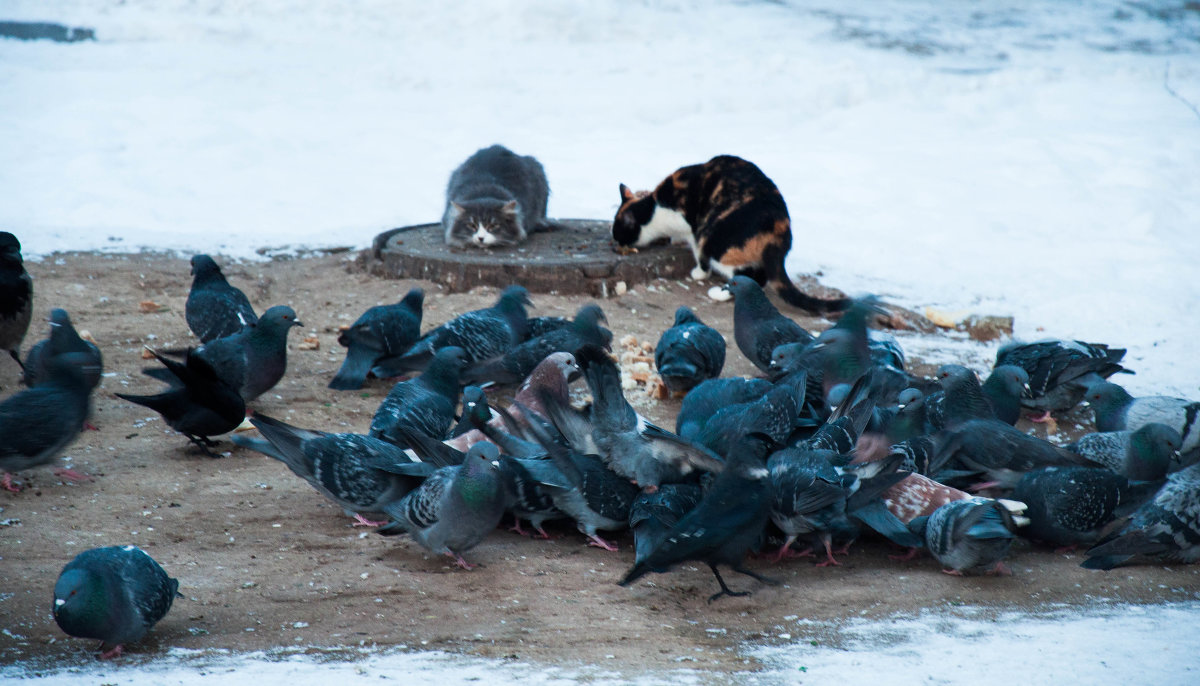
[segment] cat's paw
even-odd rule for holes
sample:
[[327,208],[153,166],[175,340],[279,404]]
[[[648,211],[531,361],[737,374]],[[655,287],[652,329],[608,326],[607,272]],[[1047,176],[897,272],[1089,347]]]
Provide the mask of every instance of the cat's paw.
[[697,281],[703,280],[709,277],[709,273],[697,265],[690,273],[690,278]]
[[722,286],[712,286],[707,292],[708,296],[715,301],[722,302],[730,300],[733,296],[731,292]]

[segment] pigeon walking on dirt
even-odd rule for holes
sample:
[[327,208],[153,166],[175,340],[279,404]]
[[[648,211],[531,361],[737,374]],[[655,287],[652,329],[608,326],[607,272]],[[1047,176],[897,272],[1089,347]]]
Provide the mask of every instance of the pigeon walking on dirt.
[[667,389],[673,393],[686,393],[703,381],[719,377],[724,366],[726,351],[726,342],[719,332],[708,326],[687,306],[680,306],[676,311],[673,325],[662,334],[655,348],[655,366]]
[[518,284],[506,288],[493,307],[466,312],[424,334],[402,357],[386,359],[371,371],[379,378],[395,377],[408,372],[423,370],[432,360],[437,350],[450,346],[463,348],[467,365],[505,353],[525,340],[528,325],[526,308],[531,305],[527,290]]
[[1153,498],[1134,512],[1123,526],[1087,551],[1088,558],[1080,565],[1086,568],[1108,570],[1120,565],[1150,562],[1167,564],[1174,563],[1190,564],[1200,559],[1200,462],[1170,475],[1166,483]]
[[[0,471],[4,472],[0,487],[16,492],[8,472],[20,471],[47,464],[79,436],[83,429],[89,411],[90,387],[88,382],[90,357],[82,353],[66,353],[51,359],[48,380],[43,385],[21,391],[0,402]],[[83,480],[89,478],[69,470],[57,470],[56,474],[72,480]]]
[[997,353],[996,366],[1013,365],[1023,368],[1029,376],[1030,393],[1021,398],[1023,406],[1043,413],[1035,421],[1047,419],[1051,412],[1065,412],[1079,403],[1090,386],[1121,372],[1129,372],[1120,363],[1126,353],[1125,349],[1110,348],[1106,345],[1081,341],[1049,339],[1032,343],[1014,342],[1001,347]]
[[381,514],[385,505],[397,501],[415,488],[437,468],[433,465],[414,461],[403,449],[377,438],[354,433],[332,433],[303,429],[259,413],[249,420],[264,438],[253,438],[239,433],[230,439],[237,444],[257,451],[282,462],[293,472],[355,519],[355,526],[380,526],[388,522],[367,519]]
[[416,542],[433,553],[452,557],[458,566],[468,570],[474,567],[463,558],[463,554],[477,545],[499,524],[505,510],[505,493],[500,473],[499,452],[494,444],[482,442],[471,447],[461,465],[444,467],[434,472],[419,487],[383,509],[394,520],[376,531],[384,535],[409,533]]
[[495,357],[473,363],[464,370],[462,377],[464,384],[481,384],[488,382],[500,385],[511,385],[522,381],[549,355],[558,352],[572,352],[587,344],[610,348],[613,333],[600,325],[607,321],[601,308],[592,302],[580,308],[569,326],[550,331],[542,335],[525,341]]
[[1164,424],[1151,422],[1142,426],[1135,431],[1094,432],[1083,436],[1063,447],[1133,481],[1157,481],[1162,479],[1167,472],[1178,470],[1182,440],[1177,430]]
[[171,387],[156,395],[139,395],[116,393],[118,397],[158,412],[169,426],[185,436],[203,452],[211,457],[220,457],[208,450],[216,444],[210,437],[234,431],[244,420],[246,411],[244,402],[236,389],[221,379],[209,364],[193,350],[188,351],[185,364],[171,360],[151,350],[151,354],[163,364],[172,377]]
[[718,569],[718,565],[725,565],[737,572],[769,584],[779,583],[743,567],[745,555],[758,541],[770,516],[770,482],[764,459],[768,450],[768,438],[761,436],[747,436],[742,439],[731,453],[723,471],[716,476],[698,504],[675,524],[660,544],[633,566],[618,583],[625,587],[649,572],[664,573],[676,564],[686,561],[699,561],[709,565],[720,586],[720,591],[708,598],[709,603],[723,596],[747,596],[749,591],[734,592],[727,586]]
[[1088,389],[1086,396],[1095,413],[1097,430],[1102,431],[1137,430],[1149,423],[1161,423],[1177,430],[1181,437],[1180,462],[1183,467],[1200,461],[1200,407],[1200,402],[1165,396],[1134,397],[1118,385],[1108,382],[1099,382]]
[[24,381],[27,386],[32,387],[42,384],[48,379],[48,365],[50,358],[65,353],[83,353],[91,357],[87,367],[89,387],[94,389],[100,382],[103,371],[103,357],[101,351],[93,342],[83,339],[75,329],[66,310],[59,308],[51,310],[49,322],[50,328],[49,337],[34,344],[28,352],[24,366]]
[[731,377],[706,380],[691,390],[683,399],[676,420],[676,433],[681,437],[694,440],[712,416],[723,407],[749,402],[759,399],[772,389],[773,385],[765,379],[748,379],[740,377]]
[[0,350],[6,351],[18,365],[22,365],[19,354],[19,348],[28,330],[32,318],[33,296],[32,279],[24,268],[20,243],[14,235],[5,231],[0,231]]
[[378,364],[385,364],[389,358],[404,355],[419,338],[423,312],[424,290],[414,287],[397,304],[377,306],[368,309],[347,329],[338,336],[338,343],[347,349],[345,360],[328,387],[337,390],[355,390],[361,388],[370,370]]
[[976,573],[1007,575],[1012,573],[1002,564],[1011,548],[1017,526],[1017,522],[1006,504],[1012,502],[978,498],[950,501],[927,517],[917,517],[908,524],[914,533],[924,537],[926,547],[944,568],[944,573],[957,576]]
[[418,377],[395,384],[374,415],[369,430],[370,435],[403,447],[405,443],[399,433],[401,429],[418,431],[438,439],[445,438],[453,423],[460,392],[459,376],[466,361],[466,354],[461,348],[451,346],[440,349],[424,372]]
[[1029,538],[1064,547],[1095,543],[1115,518],[1127,515],[1156,493],[1162,482],[1145,482],[1132,485],[1129,480],[1106,469],[1081,467],[1049,467],[1027,472],[1012,490],[1011,499],[1025,503],[1028,508],[1024,514],[1031,522],[1019,532]]
[[770,373],[772,354],[776,347],[788,343],[812,343],[814,336],[793,320],[781,314],[754,280],[745,276],[735,276],[725,287],[734,297],[734,337],[739,350],[757,367],[765,373]]
[[56,623],[67,634],[75,637],[101,640],[102,659],[114,658],[122,653],[125,645],[139,640],[168,613],[178,592],[179,582],[168,575],[156,561],[137,546],[127,545],[89,549],[79,554],[62,569],[54,588],[54,604],[52,611]]
[[258,318],[244,293],[228,283],[217,263],[207,254],[197,254],[191,258],[192,284],[185,306],[185,318],[191,331],[204,343],[236,334],[247,325],[257,322]]

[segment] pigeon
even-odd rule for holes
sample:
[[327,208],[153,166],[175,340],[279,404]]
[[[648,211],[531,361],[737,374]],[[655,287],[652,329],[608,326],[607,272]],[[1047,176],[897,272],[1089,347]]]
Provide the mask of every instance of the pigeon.
[[1002,365],[994,368],[988,377],[980,386],[989,403],[996,418],[1010,425],[1015,425],[1021,416],[1021,400],[1029,391],[1029,377],[1025,370],[1014,365]]
[[571,318],[555,316],[542,316],[538,317],[528,317],[526,324],[526,329],[525,340],[527,340],[538,337],[556,329],[569,327],[572,321]]
[[[216,339],[195,348],[193,353],[204,359],[224,382],[237,390],[245,402],[250,402],[275,386],[286,372],[287,336],[290,328],[304,325],[297,320],[295,312],[289,306],[274,306],[266,311],[258,322],[232,335]],[[174,380],[169,371],[154,368],[143,373],[170,383]]]
[[1200,417],[1200,402],[1165,396],[1152,396],[1135,398],[1121,387],[1110,382],[1099,382],[1088,389],[1086,396],[1095,413],[1097,429],[1102,432],[1124,430],[1136,430],[1149,423],[1162,423],[1177,430],[1181,436],[1180,461],[1184,467],[1200,460],[1200,429],[1197,425]]
[[505,511],[505,492],[499,464],[499,451],[492,443],[480,442],[471,447],[461,465],[442,467],[432,473],[420,486],[399,500],[384,507],[384,512],[394,520],[376,531],[386,536],[408,532],[417,543],[434,553],[452,557],[460,568],[469,570],[475,567],[463,558],[463,554],[481,542],[499,523]]
[[282,462],[293,472],[355,519],[355,526],[380,526],[388,522],[369,520],[366,515],[381,515],[384,506],[398,500],[415,488],[437,468],[433,465],[414,461],[403,449],[380,439],[353,433],[329,433],[299,428],[257,412],[250,420],[264,438],[256,439],[238,433],[230,439],[237,444],[257,451]]
[[1064,547],[1095,543],[1111,522],[1130,513],[1155,494],[1162,481],[1132,484],[1125,478],[1106,469],[1081,467],[1047,467],[1026,473],[1014,488],[1010,498],[1027,504],[1028,508],[1024,514],[1031,522],[1020,532],[1026,537]]
[[1182,441],[1178,431],[1164,424],[1152,422],[1142,426],[1135,431],[1096,432],[1082,436],[1064,447],[1132,481],[1160,481],[1168,471],[1174,471],[1178,468]]
[[1123,349],[1110,349],[1107,345],[1077,341],[1049,339],[1032,343],[1014,342],[1003,346],[997,351],[996,366],[1013,365],[1023,368],[1029,376],[1030,393],[1022,398],[1023,406],[1044,413],[1034,421],[1048,419],[1051,412],[1065,412],[1079,403],[1090,386],[1120,372],[1132,373],[1119,364],[1127,351]]
[[526,307],[531,304],[526,288],[514,284],[505,289],[493,307],[471,311],[458,316],[428,332],[401,357],[388,359],[373,368],[372,373],[379,378],[393,377],[412,371],[422,371],[433,358],[436,351],[444,347],[457,346],[465,352],[467,365],[503,354],[525,340],[528,323]]
[[73,325],[66,310],[56,308],[51,311],[49,320],[50,330],[48,338],[34,344],[28,352],[24,365],[24,382],[30,388],[44,383],[48,377],[48,362],[50,358],[63,353],[73,352],[87,354],[92,358],[87,366],[89,388],[94,389],[100,382],[103,370],[103,357],[98,347],[93,343],[80,337]]
[[695,508],[703,495],[700,485],[683,483],[684,484],[665,484],[653,493],[638,493],[631,506],[629,514],[629,526],[634,535],[635,557],[635,564],[640,563],[657,547],[662,544],[667,535],[682,517]]
[[82,552],[64,567],[55,584],[53,614],[56,623],[67,634],[75,637],[101,640],[102,659],[114,658],[122,654],[125,644],[138,641],[168,613],[178,592],[179,582],[168,575],[156,561],[137,546],[128,545],[95,548]]
[[368,434],[405,448],[405,444],[397,431],[402,428],[416,431],[440,439],[445,437],[453,422],[460,389],[459,376],[466,361],[466,354],[461,348],[450,346],[438,350],[432,361],[421,375],[413,379],[396,383],[374,414]]
[[[80,435],[83,429],[89,411],[90,389],[88,383],[90,357],[83,353],[67,353],[54,357],[49,364],[49,379],[44,384],[18,392],[0,402],[0,466],[4,473],[0,486],[15,493],[18,489],[11,483],[10,473],[47,464]],[[82,480],[88,478],[69,470],[58,470],[56,474],[74,480]]]
[[339,334],[338,343],[347,349],[346,357],[338,372],[329,384],[329,388],[337,390],[353,390],[360,389],[371,369],[392,357],[404,354],[419,338],[423,312],[424,290],[414,287],[397,304],[377,306],[368,309],[347,329]]
[[548,422],[527,411],[526,416],[530,417],[529,428],[536,440],[542,445],[569,485],[566,489],[548,488],[547,492],[556,507],[576,522],[578,530],[588,538],[589,544],[615,553],[617,547],[599,535],[599,530],[620,530],[629,526],[631,508],[639,489],[628,480],[612,472],[599,456],[582,453],[567,446],[565,438]]
[[196,254],[191,259],[191,269],[193,280],[185,306],[185,318],[191,331],[204,343],[236,334],[247,325],[257,322],[258,318],[244,293],[228,283],[216,262],[207,254]]
[[719,377],[724,366],[726,350],[725,340],[719,332],[703,323],[688,306],[680,306],[676,311],[673,325],[663,332],[655,348],[655,366],[668,391],[679,394],[686,393],[703,381]]
[[693,440],[720,455],[728,454],[729,449],[741,436],[756,432],[766,434],[777,444],[782,445],[799,427],[805,396],[805,382],[802,376],[787,382],[781,382],[755,401],[723,406],[709,420]]
[[558,352],[572,352],[587,343],[609,349],[613,334],[599,324],[607,321],[601,308],[592,302],[580,308],[570,326],[550,331],[538,337],[529,339],[493,358],[477,361],[463,370],[462,380],[464,384],[480,384],[491,382],[500,385],[510,385],[523,381],[546,356]]
[[151,354],[164,365],[174,379],[169,389],[151,396],[115,393],[121,398],[153,410],[161,415],[168,426],[183,434],[203,452],[211,457],[221,457],[208,449],[216,444],[209,437],[234,431],[244,420],[246,413],[245,404],[237,390],[220,378],[208,362],[193,349],[187,352],[186,362],[182,363],[167,358],[150,349]]
[[687,439],[694,439],[713,415],[722,407],[744,403],[759,399],[773,388],[772,384],[764,379],[749,379],[738,377],[709,379],[696,386],[683,399],[676,420],[676,434]]
[[5,231],[0,231],[0,350],[5,350],[20,366],[19,348],[28,330],[32,318],[33,292],[32,279],[24,268],[20,243],[14,235]]
[[930,468],[937,479],[941,469],[964,470],[969,474],[983,473],[991,481],[1007,487],[1013,486],[1026,471],[1048,466],[1096,466],[1084,457],[1019,430],[996,419],[973,419],[957,425],[954,429],[945,431],[938,438],[938,450],[935,462]]
[[734,337],[739,350],[758,368],[765,373],[770,373],[772,352],[780,345],[787,343],[811,343],[815,337],[796,322],[780,313],[767,297],[761,287],[752,279],[746,276],[735,276],[725,287],[734,297]]
[[1128,563],[1148,562],[1163,563],[1190,563],[1200,560],[1200,462],[1169,475],[1167,481],[1152,499],[1137,509],[1121,527],[1087,551],[1087,559],[1080,565],[1085,568],[1106,570]]
[[598,454],[614,472],[634,481],[641,488],[653,491],[662,483],[676,483],[695,470],[720,471],[723,465],[721,458],[705,448],[658,427],[637,414],[623,394],[619,368],[603,349],[589,345],[576,352],[576,358],[588,382],[594,400],[587,415],[567,405],[545,396],[543,402],[556,428],[566,436],[571,445],[582,452]]
[[942,392],[931,394],[926,401],[927,418],[934,429],[952,428],[959,424],[972,419],[995,419],[996,414],[974,371],[960,365],[948,364],[938,368],[937,375],[941,382]]
[[713,571],[721,590],[707,599],[710,603],[723,596],[748,596],[748,591],[733,591],[727,586],[718,569],[718,565],[725,565],[740,573],[769,584],[779,583],[743,567],[745,555],[759,539],[770,516],[770,486],[769,473],[763,462],[769,446],[769,438],[759,435],[743,437],[731,452],[729,461],[714,479],[698,504],[674,525],[660,544],[632,567],[618,583],[626,587],[649,572],[663,573],[676,564],[686,561],[704,562]]
[[909,524],[911,531],[924,537],[927,550],[945,567],[943,573],[958,576],[974,573],[1010,575],[1010,571],[1003,564],[1003,560],[1009,553],[1018,523],[1006,502],[981,498],[950,501],[937,509],[932,515],[914,518]]

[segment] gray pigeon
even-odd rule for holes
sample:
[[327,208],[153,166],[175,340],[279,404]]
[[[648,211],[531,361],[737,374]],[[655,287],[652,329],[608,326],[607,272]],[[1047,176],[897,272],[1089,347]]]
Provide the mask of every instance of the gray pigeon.
[[93,343],[80,337],[73,325],[66,310],[56,308],[51,311],[49,321],[50,329],[48,338],[35,343],[28,352],[24,366],[24,381],[27,386],[33,387],[44,383],[48,377],[48,362],[50,358],[63,353],[84,353],[90,356],[91,360],[87,367],[89,387],[94,389],[100,382],[103,371],[103,357],[98,347]]
[[64,632],[75,637],[101,640],[102,660],[121,655],[125,644],[138,641],[168,613],[178,592],[178,581],[168,576],[159,564],[137,546],[125,545],[90,549],[79,554],[62,569],[54,588],[54,605],[52,610],[55,621]]
[[[9,472],[23,470],[47,464],[80,435],[89,411],[90,388],[88,384],[90,357],[82,353],[66,353],[51,359],[48,381],[42,385],[21,391],[0,402],[0,469],[5,472],[1,486],[16,493]],[[74,480],[88,478],[69,470],[57,470],[58,475]]]
[[938,508],[932,515],[918,517],[909,522],[909,529],[924,537],[927,549],[945,568],[944,573],[959,576],[970,573],[1012,574],[1002,563],[1010,550],[1017,524],[1006,503],[1013,506],[1018,503],[978,498],[951,501]]
[[1177,430],[1181,437],[1181,465],[1186,466],[1200,461],[1200,428],[1197,419],[1200,414],[1200,402],[1165,396],[1152,396],[1135,398],[1118,385],[1108,382],[1100,382],[1087,389],[1086,398],[1095,413],[1097,430],[1101,431],[1136,430],[1149,423],[1161,423]]
[[328,387],[337,390],[353,390],[361,388],[370,370],[376,365],[385,363],[389,358],[401,356],[419,339],[423,312],[424,290],[414,287],[397,304],[372,307],[363,314],[346,330],[339,335],[337,343],[347,348],[346,359]]
[[1164,424],[1151,422],[1142,426],[1135,431],[1094,432],[1083,436],[1063,447],[1133,481],[1160,481],[1167,472],[1178,470],[1182,440],[1177,430]]
[[1088,558],[1080,565],[1086,568],[1107,570],[1122,564],[1143,562],[1166,563],[1191,563],[1200,560],[1200,463],[1169,475],[1167,482],[1150,501],[1141,506],[1120,529],[1087,551]]
[[407,532],[422,546],[434,553],[452,557],[459,566],[468,570],[474,567],[463,559],[462,555],[483,540],[499,523],[505,511],[505,492],[500,473],[498,449],[492,443],[480,442],[471,447],[461,465],[440,468],[432,474],[418,488],[384,509],[394,521],[376,531],[384,535],[393,535]]
[[19,348],[28,330],[32,317],[33,295],[32,279],[24,268],[20,243],[14,235],[5,231],[0,231],[0,350],[5,350],[20,366]]
[[306,481],[327,498],[340,506],[347,515],[354,517],[356,526],[382,526],[387,521],[372,521],[363,516],[383,513],[385,505],[398,500],[417,487],[436,467],[427,463],[416,462],[402,449],[385,441],[360,434],[346,433],[336,434],[299,428],[259,413],[249,420],[265,438],[256,439],[240,434],[231,437],[236,444],[255,450],[282,462],[295,474]]
[[368,434],[406,448],[400,429],[414,431],[443,440],[452,426],[460,393],[459,377],[466,360],[466,353],[455,345],[439,349],[424,373],[415,378],[395,384],[374,415]]
[[629,516],[629,526],[634,535],[635,555],[635,564],[641,562],[657,547],[663,542],[670,531],[682,517],[695,508],[702,496],[702,490],[698,484],[665,484],[655,493],[639,493],[631,505]]
[[676,433],[683,438],[694,439],[700,432],[711,417],[724,407],[758,400],[773,388],[772,384],[764,379],[748,379],[740,377],[732,377],[706,380],[691,390],[683,399],[676,420]]
[[494,306],[461,314],[425,334],[403,355],[397,358],[389,358],[374,368],[371,372],[380,378],[394,377],[408,372],[423,370],[432,360],[436,351],[444,347],[457,346],[464,350],[468,364],[496,357],[525,341],[528,324],[526,307],[531,305],[527,290],[519,285],[511,285],[504,290]]
[[961,365],[949,364],[940,367],[937,372],[937,376],[941,383],[942,393],[931,393],[926,399],[927,418],[934,429],[952,428],[964,422],[974,419],[996,419],[996,414],[975,372]]
[[191,331],[204,343],[236,334],[247,325],[257,322],[258,318],[244,293],[228,283],[216,262],[206,254],[196,254],[191,259],[191,271],[194,277],[185,306],[185,318]]
[[514,384],[522,381],[549,355],[558,352],[572,352],[584,345],[591,344],[607,349],[611,346],[612,332],[599,324],[607,321],[601,308],[596,303],[589,303],[580,308],[569,326],[550,331],[540,336],[529,339],[495,357],[473,363],[464,370],[462,380],[464,384],[482,384],[486,382],[502,385]]
[[655,366],[667,389],[673,393],[686,393],[703,381],[719,377],[724,366],[726,351],[726,343],[721,333],[706,325],[688,306],[680,306],[676,311],[673,325],[663,332],[655,348]]
[[956,485],[955,481],[939,478],[944,469],[971,474],[985,474],[989,480],[1011,488],[1024,473],[1038,468],[1050,466],[1097,466],[1084,457],[1017,429],[996,419],[974,419],[958,424],[954,429],[945,431],[936,438],[938,451],[934,463],[930,468],[933,477],[951,485]]
[[734,337],[739,350],[757,367],[766,374],[770,372],[772,354],[776,347],[788,343],[811,343],[815,337],[796,322],[780,313],[767,297],[762,288],[751,278],[744,276],[735,276],[725,287],[734,297]]
[[1031,343],[1012,342],[998,349],[995,366],[1014,365],[1023,368],[1029,376],[1030,392],[1021,398],[1023,406],[1044,413],[1036,421],[1048,418],[1050,413],[1069,410],[1079,403],[1090,386],[1120,372],[1129,372],[1119,364],[1127,351],[1123,349],[1110,349],[1107,345],[1068,340],[1049,339]]
[[981,388],[997,419],[1014,426],[1021,417],[1021,401],[1029,392],[1029,377],[1025,370],[1014,365],[1001,365],[993,369],[986,380],[982,383]]
[[1162,482],[1145,482],[1132,485],[1129,480],[1106,469],[1081,467],[1048,467],[1026,473],[1014,488],[1010,497],[1027,505],[1026,515],[1031,523],[1020,531],[1026,537],[1064,547],[1095,543],[1111,522],[1130,513],[1155,494]]

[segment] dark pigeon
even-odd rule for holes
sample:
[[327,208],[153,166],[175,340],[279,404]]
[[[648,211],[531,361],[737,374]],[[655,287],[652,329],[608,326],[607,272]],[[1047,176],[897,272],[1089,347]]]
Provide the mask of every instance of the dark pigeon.
[[367,517],[382,515],[384,506],[398,500],[417,487],[437,467],[426,463],[416,462],[402,449],[380,439],[353,433],[329,433],[299,428],[259,413],[249,419],[264,438],[257,439],[238,434],[231,437],[234,443],[257,451],[282,462],[293,472],[355,519],[355,526],[381,526],[387,521],[372,521]]
[[138,547],[128,545],[97,548],[82,552],[64,567],[55,585],[52,613],[57,624],[67,634],[75,637],[101,640],[102,660],[121,655],[126,644],[138,641],[168,613],[178,592],[179,582],[168,575],[156,561]]
[[1086,568],[1107,570],[1123,564],[1154,563],[1162,564],[1179,563],[1189,564],[1200,560],[1200,463],[1169,475],[1167,482],[1152,499],[1136,510],[1121,528],[1087,551],[1088,558],[1080,565]]
[[505,353],[525,340],[528,325],[526,307],[531,304],[525,287],[514,285],[506,288],[494,306],[464,313],[426,333],[401,357],[388,359],[373,369],[371,373],[380,378],[394,377],[408,372],[423,370],[432,360],[437,350],[451,346],[461,347],[465,353],[467,364],[489,359]]
[[621,386],[620,372],[615,363],[604,350],[596,346],[585,346],[576,352],[576,358],[588,382],[593,398],[589,413],[585,414],[568,405],[542,398],[556,428],[565,435],[572,446],[581,452],[598,454],[614,472],[635,482],[642,488],[652,490],[660,484],[677,482],[696,470],[720,471],[723,463],[720,458],[705,448],[658,427],[638,415],[626,399]]
[[1081,456],[1017,429],[996,419],[975,419],[958,424],[954,429],[944,432],[937,438],[938,452],[931,469],[934,478],[956,486],[956,481],[940,478],[941,471],[946,469],[971,475],[982,474],[990,481],[1011,488],[1025,472],[1048,466],[1098,466]]
[[570,326],[572,319],[567,317],[553,316],[542,316],[538,317],[529,317],[526,322],[527,326],[525,340],[536,338],[557,329],[565,328]]
[[[1,484],[5,489],[15,492],[9,472],[20,471],[47,464],[77,438],[82,431],[89,411],[90,389],[88,378],[93,371],[89,370],[90,357],[81,353],[66,353],[56,357],[50,362],[49,379],[43,385],[21,391],[0,402],[0,436],[5,437],[0,443],[0,469],[5,473]],[[73,480],[88,478],[69,470],[58,470],[57,474]]]
[[1029,393],[1028,376],[1024,369],[1013,365],[1001,365],[993,369],[986,380],[982,383],[981,388],[997,419],[1011,425],[1015,425],[1021,416],[1021,400]]
[[462,380],[464,384],[482,384],[488,382],[500,385],[509,385],[521,382],[549,355],[558,352],[572,352],[585,345],[591,344],[608,349],[612,343],[612,332],[599,325],[607,321],[601,308],[592,302],[581,307],[568,327],[552,330],[538,337],[529,339],[495,357],[473,363],[464,370]]
[[163,364],[172,377],[171,388],[152,396],[117,393],[118,397],[153,410],[161,415],[168,426],[183,434],[206,454],[212,457],[220,457],[209,450],[215,444],[210,437],[234,431],[244,420],[246,412],[245,404],[237,390],[221,379],[209,364],[193,350],[188,351],[185,364],[168,359],[151,350],[152,355]]
[[1181,465],[1188,466],[1200,460],[1200,402],[1165,396],[1152,396],[1135,398],[1118,385],[1108,382],[1100,382],[1088,389],[1086,396],[1095,413],[1097,430],[1101,431],[1136,430],[1149,423],[1161,423],[1175,429],[1181,436],[1180,459]]
[[1175,471],[1179,468],[1180,452],[1182,441],[1178,431],[1162,423],[1148,423],[1133,431],[1094,432],[1083,436],[1063,447],[1133,481],[1159,481],[1170,471]]
[[743,436],[752,433],[761,433],[771,438],[774,443],[783,445],[800,426],[805,397],[805,385],[803,376],[776,385],[760,398],[751,402],[727,405],[718,410],[692,440],[703,445],[718,455],[727,455],[732,446]]
[[629,517],[629,526],[634,535],[635,557],[635,564],[644,561],[649,554],[663,542],[671,530],[683,516],[696,507],[702,496],[701,486],[694,484],[665,484],[653,493],[638,493],[630,508]]
[[65,310],[57,308],[51,311],[49,321],[50,329],[48,338],[35,343],[28,352],[24,366],[24,381],[27,386],[33,387],[44,383],[48,377],[48,365],[50,358],[65,353],[82,353],[91,357],[87,366],[89,387],[94,389],[100,382],[103,371],[103,357],[98,347],[93,343],[80,337]]
[[764,379],[748,379],[739,377],[706,380],[696,387],[683,398],[676,420],[676,433],[684,438],[694,439],[713,415],[722,407],[748,402],[759,399],[773,388],[772,384]]
[[1155,494],[1162,482],[1131,484],[1129,480],[1106,469],[1081,467],[1047,467],[1026,473],[1016,485],[1010,497],[1027,505],[1025,515],[1031,521],[1020,533],[1029,538],[1064,547],[1095,543],[1111,522],[1130,513]]
[[466,353],[460,348],[452,346],[440,349],[425,371],[418,377],[395,384],[374,415],[370,427],[369,434],[402,447],[406,446],[399,432],[400,429],[416,431],[440,440],[446,437],[453,423],[460,392],[459,375],[466,362]]
[[385,364],[389,358],[402,356],[419,339],[423,311],[424,290],[414,287],[396,304],[371,307],[347,329],[339,334],[338,343],[347,349],[346,357],[338,372],[329,384],[329,388],[337,390],[355,390],[361,388],[370,370],[378,364]]
[[960,365],[949,364],[938,368],[937,376],[941,383],[942,392],[930,394],[926,401],[927,418],[934,429],[952,428],[971,419],[995,419],[996,415],[988,398],[984,393],[980,381],[974,371]]
[[667,389],[673,393],[686,393],[705,380],[719,377],[724,366],[726,351],[726,342],[719,332],[703,323],[690,308],[681,305],[676,311],[673,325],[662,334],[655,348],[655,366]]
[[926,547],[944,568],[944,573],[958,576],[977,573],[1006,575],[1011,573],[1002,562],[1009,553],[1018,524],[1006,505],[999,501],[979,498],[952,501],[938,508],[932,515],[914,518],[909,524],[910,530],[924,537]]
[[5,351],[21,366],[19,348],[28,330],[32,317],[33,295],[32,279],[24,268],[20,243],[14,235],[5,231],[0,231],[0,349]]
[[257,322],[258,318],[244,293],[228,283],[216,262],[206,254],[197,254],[191,258],[191,271],[194,277],[185,306],[185,317],[190,330],[204,343],[236,334],[247,325]]
[[499,523],[505,511],[505,492],[500,471],[498,449],[492,443],[482,442],[471,447],[461,465],[442,467],[429,476],[418,488],[383,509],[394,520],[376,531],[384,535],[409,533],[416,542],[433,553],[452,557],[459,566],[468,570],[474,567],[463,558],[463,554],[481,542]]
[[1129,372],[1119,363],[1126,353],[1126,349],[1111,349],[1106,345],[1078,341],[1049,339],[1032,343],[1014,342],[1001,347],[997,353],[996,366],[1013,365],[1023,368],[1029,376],[1030,393],[1021,399],[1023,406],[1043,413],[1043,418],[1054,412],[1065,412],[1079,403],[1090,386],[1120,372]]
[[736,592],[728,587],[718,571],[718,565],[725,565],[737,572],[770,584],[779,583],[743,567],[745,556],[759,540],[770,515],[770,487],[769,474],[763,461],[768,449],[767,437],[749,436],[743,438],[732,452],[728,464],[715,478],[699,503],[675,524],[660,544],[633,566],[618,583],[625,587],[650,572],[664,573],[676,564],[687,561],[696,561],[708,564],[722,590],[708,598],[709,603],[725,595],[736,596],[750,595],[748,591]]
[[735,276],[725,288],[734,295],[734,337],[739,350],[757,367],[765,373],[770,373],[772,353],[778,346],[788,343],[808,344],[815,340],[813,336],[796,322],[780,313],[770,301],[760,286],[751,278],[744,276]]

